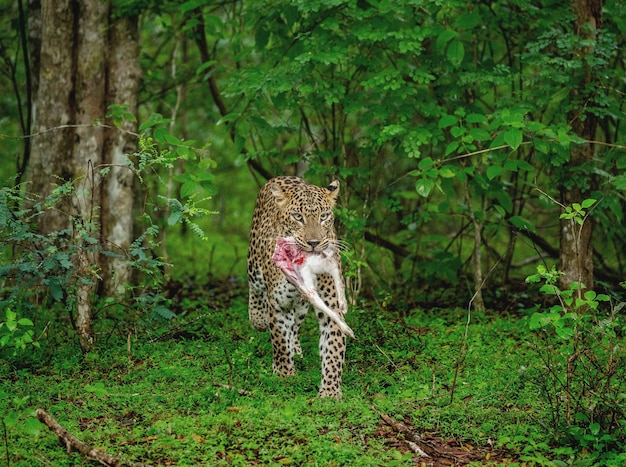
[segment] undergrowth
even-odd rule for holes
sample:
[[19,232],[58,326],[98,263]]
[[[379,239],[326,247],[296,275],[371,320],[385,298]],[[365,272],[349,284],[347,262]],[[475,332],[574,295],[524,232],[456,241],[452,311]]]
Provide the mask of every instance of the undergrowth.
[[246,290],[229,288],[220,293],[233,299],[227,305],[212,293],[197,293],[174,303],[179,316],[166,325],[155,322],[134,331],[116,332],[98,340],[101,346],[83,358],[76,346],[58,337],[56,346],[28,347],[16,358],[8,351],[0,368],[0,412],[7,435],[2,437],[5,462],[13,466],[52,465],[83,465],[85,459],[60,447],[54,434],[34,418],[35,408],[43,408],[81,440],[130,462],[163,465],[407,465],[426,461],[416,456],[404,439],[381,420],[380,413],[407,424],[413,432],[449,444],[453,439],[469,451],[482,447],[491,449],[477,464],[538,465],[621,465],[619,446],[609,453],[578,450],[559,444],[549,423],[553,408],[541,398],[532,369],[541,364],[531,343],[534,333],[528,326],[533,311],[505,315],[489,313],[474,316],[468,328],[465,359],[458,361],[459,350],[464,343],[466,309],[415,309],[402,316],[378,313],[365,303],[351,311],[348,320],[358,336],[348,343],[342,402],[316,398],[321,375],[317,349],[319,335],[313,316],[308,317],[302,332],[303,359],[297,362],[298,376],[282,380],[271,374],[271,348],[267,334],[254,331],[247,322]]

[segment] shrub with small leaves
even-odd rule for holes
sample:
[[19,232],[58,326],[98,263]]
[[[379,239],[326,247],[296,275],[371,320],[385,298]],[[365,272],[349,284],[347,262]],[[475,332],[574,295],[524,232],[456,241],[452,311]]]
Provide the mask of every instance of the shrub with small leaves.
[[[535,332],[536,338],[531,344],[537,355],[536,367],[532,370],[534,381],[552,412],[551,424],[556,438],[580,449],[597,452],[599,457],[604,452],[626,443],[626,350],[622,344],[626,321],[622,311],[626,303],[616,302],[607,294],[581,289],[578,283],[573,283],[567,290],[561,290],[558,285],[560,274],[555,267],[549,269],[540,264],[536,273],[526,279],[527,283],[542,283],[540,291],[555,298],[556,302],[546,310],[533,312],[528,322],[530,329]],[[579,209],[573,208],[573,213],[579,213]]]

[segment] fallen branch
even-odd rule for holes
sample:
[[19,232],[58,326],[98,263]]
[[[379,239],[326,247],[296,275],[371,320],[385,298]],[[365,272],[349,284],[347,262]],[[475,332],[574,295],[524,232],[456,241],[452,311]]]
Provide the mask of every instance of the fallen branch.
[[375,412],[396,432],[403,435],[412,450],[422,457],[445,458],[453,460],[457,464],[468,464],[467,460],[458,457],[445,452],[441,452],[429,443],[422,439],[407,427],[404,423],[395,421],[389,416],[381,412],[373,406],[370,408]]
[[121,463],[120,459],[105,452],[97,449],[81,441],[70,433],[48,414],[43,410],[38,408],[36,412],[38,419],[52,430],[59,438],[59,439],[66,447],[68,455],[73,448],[89,459],[96,461],[103,465],[119,467]]

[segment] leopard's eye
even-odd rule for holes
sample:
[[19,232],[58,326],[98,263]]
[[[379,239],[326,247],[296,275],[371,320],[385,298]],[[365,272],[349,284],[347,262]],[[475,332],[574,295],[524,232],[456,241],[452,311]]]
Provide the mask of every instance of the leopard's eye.
[[292,213],[292,218],[298,222],[303,222],[303,216],[299,213]]
[[330,213],[322,213],[320,216],[320,221],[324,222],[330,218]]

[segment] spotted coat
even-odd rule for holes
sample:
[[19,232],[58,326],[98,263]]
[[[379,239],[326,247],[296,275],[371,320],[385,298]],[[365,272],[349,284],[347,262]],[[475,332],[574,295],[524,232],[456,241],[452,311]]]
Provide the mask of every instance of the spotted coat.
[[[295,375],[294,355],[302,353],[299,341],[299,331],[310,306],[295,286],[291,284],[272,260],[277,239],[281,237],[293,237],[300,248],[306,251],[322,252],[330,247],[337,249],[333,210],[339,191],[339,181],[334,181],[326,188],[310,185],[296,177],[278,177],[267,182],[257,197],[252,221],[248,259],[249,299],[249,316],[252,326],[258,330],[269,330],[273,351],[273,371],[280,376]],[[322,364],[322,379],[319,393],[321,397],[341,398],[341,383],[346,344],[345,337],[336,324],[321,312],[317,312],[320,334],[319,348]],[[331,309],[345,313],[345,297],[339,297],[332,278],[328,273],[318,276],[318,292],[322,299]],[[337,252],[337,260],[341,261]]]

